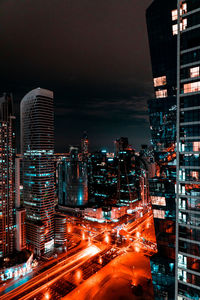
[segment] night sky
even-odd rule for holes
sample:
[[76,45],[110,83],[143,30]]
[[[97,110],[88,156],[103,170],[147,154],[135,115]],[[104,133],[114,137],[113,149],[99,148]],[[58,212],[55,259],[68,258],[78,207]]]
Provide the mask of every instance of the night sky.
[[148,0],[0,0],[0,23],[1,39],[0,62],[0,92],[9,91],[13,93],[18,123],[19,102],[24,95],[33,88],[40,87],[53,90],[55,99],[55,151],[60,152],[65,152],[69,144],[78,145],[84,129],[88,132],[91,150],[104,147],[113,152],[113,141],[120,136],[127,136],[134,148],[139,149],[141,143],[149,143],[150,136],[147,109],[147,100],[152,97],[152,79],[148,41],[145,20],[145,10],[152,1]]

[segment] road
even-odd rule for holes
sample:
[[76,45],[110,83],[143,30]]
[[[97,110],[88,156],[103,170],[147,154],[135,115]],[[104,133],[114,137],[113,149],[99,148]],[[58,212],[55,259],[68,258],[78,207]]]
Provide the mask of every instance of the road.
[[[33,273],[35,277],[26,282],[22,285],[9,292],[6,290],[1,292],[1,299],[9,300],[10,299],[16,300],[21,299],[39,300],[50,299],[61,299],[72,291],[77,289],[80,284],[88,281],[91,276],[103,270],[105,266],[117,258],[127,254],[130,252],[151,255],[157,250],[152,247],[155,243],[153,220],[152,214],[146,213],[143,217],[135,221],[129,218],[129,222],[125,225],[117,224],[114,226],[110,226],[106,223],[104,227],[98,225],[93,227],[88,225],[80,226],[80,224],[70,224],[70,233],[82,241],[79,246],[69,253],[58,256],[58,259],[46,262],[41,270]],[[120,228],[123,228],[120,234]],[[3,295],[6,291],[7,293]]]
[[89,259],[90,259],[95,255],[101,251],[97,246],[92,245],[87,247],[87,248],[60,262],[51,268],[47,270],[41,274],[36,276],[23,285],[8,293],[2,296],[1,295],[1,299],[11,299],[15,300],[22,299],[28,299],[43,289],[49,286],[57,280],[69,272],[78,267]]

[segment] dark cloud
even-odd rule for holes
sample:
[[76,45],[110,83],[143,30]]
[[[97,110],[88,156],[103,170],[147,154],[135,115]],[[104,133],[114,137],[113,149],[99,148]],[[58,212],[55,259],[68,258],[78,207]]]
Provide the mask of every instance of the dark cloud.
[[148,142],[149,136],[147,109],[147,99],[152,95],[150,62],[145,20],[145,10],[152,0],[100,0],[50,0],[0,0],[0,7],[1,49],[0,62],[1,67],[0,78],[1,85],[0,90],[9,90],[13,91],[16,104],[16,112],[20,111],[18,105],[23,95],[36,86],[52,89],[55,94],[56,151],[64,151],[68,144],[78,144],[83,130],[88,130],[92,148],[106,144],[111,147],[113,139],[120,136],[129,136],[131,143],[137,147],[141,143]]

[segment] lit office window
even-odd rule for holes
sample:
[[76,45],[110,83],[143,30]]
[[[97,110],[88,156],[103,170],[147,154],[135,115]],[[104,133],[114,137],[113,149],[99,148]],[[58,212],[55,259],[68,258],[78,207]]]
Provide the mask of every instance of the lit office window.
[[156,91],[156,98],[163,98],[167,97],[167,89],[163,90],[160,90]]
[[[180,24],[180,31],[185,30],[187,27],[187,19],[183,19],[183,20]],[[173,35],[177,35],[178,33],[178,24],[174,24],[173,26],[172,24],[172,31]]]
[[165,197],[153,196],[151,196],[151,201],[153,205],[155,205],[166,206],[166,202]]
[[183,268],[187,268],[187,257],[181,254],[178,254],[178,267]]
[[160,77],[154,78],[154,87],[166,85],[167,81],[166,80],[166,76],[162,76]]
[[184,93],[190,93],[200,91],[200,81],[196,82],[194,82],[186,84],[184,84]]
[[180,28],[181,31],[186,29],[187,27],[187,19],[185,19],[187,18],[183,19],[182,23],[180,23],[180,26],[181,30]]
[[178,33],[178,24],[174,24],[173,26],[172,24],[172,29],[173,35],[177,35]]
[[196,141],[194,142],[193,143],[193,151],[200,151],[200,141]]
[[190,68],[190,77],[192,78],[200,76],[200,67],[198,66],[199,67]]
[[187,3],[183,3],[185,4],[182,4],[181,15],[187,13]]
[[186,271],[184,271],[180,269],[178,269],[178,280],[185,282],[187,282],[187,276]]
[[[184,3],[182,6],[181,10],[180,8],[180,14],[181,16],[186,13],[187,13],[187,3]],[[172,20],[174,21],[178,19],[178,10],[176,9],[171,12],[172,16]]]
[[166,211],[162,210],[153,209],[153,214],[154,218],[163,219],[165,219],[165,212]]
[[176,8],[175,10],[174,10],[170,13],[172,13],[172,19],[173,21],[177,20],[178,16],[178,12]]

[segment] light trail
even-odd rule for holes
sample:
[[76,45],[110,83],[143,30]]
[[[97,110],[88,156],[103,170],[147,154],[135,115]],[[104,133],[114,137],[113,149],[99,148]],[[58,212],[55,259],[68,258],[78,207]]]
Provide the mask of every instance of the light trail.
[[[13,290],[6,294],[1,296],[2,300],[4,299],[9,300],[7,299],[12,299],[21,293],[23,293],[27,290],[28,290],[35,287],[34,286],[45,280],[46,280],[47,276],[50,277],[63,270],[63,271],[68,267],[80,260],[84,258],[89,258],[97,254],[100,250],[99,248],[93,245],[92,245],[78,253],[70,257],[69,257],[65,260],[60,262],[56,265],[50,269],[35,277],[28,282],[14,290]],[[66,261],[70,260],[70,262]],[[63,276],[63,272],[61,275]],[[77,264],[75,267],[78,266]]]
[[[20,300],[25,300],[30,298],[39,293],[46,288],[47,288],[61,278],[77,268],[78,268],[90,258],[94,256],[101,251],[100,250],[100,249],[93,245],[88,248],[84,250],[83,249],[84,253],[80,254],[78,259],[77,260],[70,263],[68,265],[69,269],[68,269],[48,282],[44,284],[35,290],[31,292],[23,297],[20,297]],[[77,265],[69,267],[73,264],[74,264],[75,262],[76,264]],[[85,259],[85,260],[82,259],[86,258]]]

